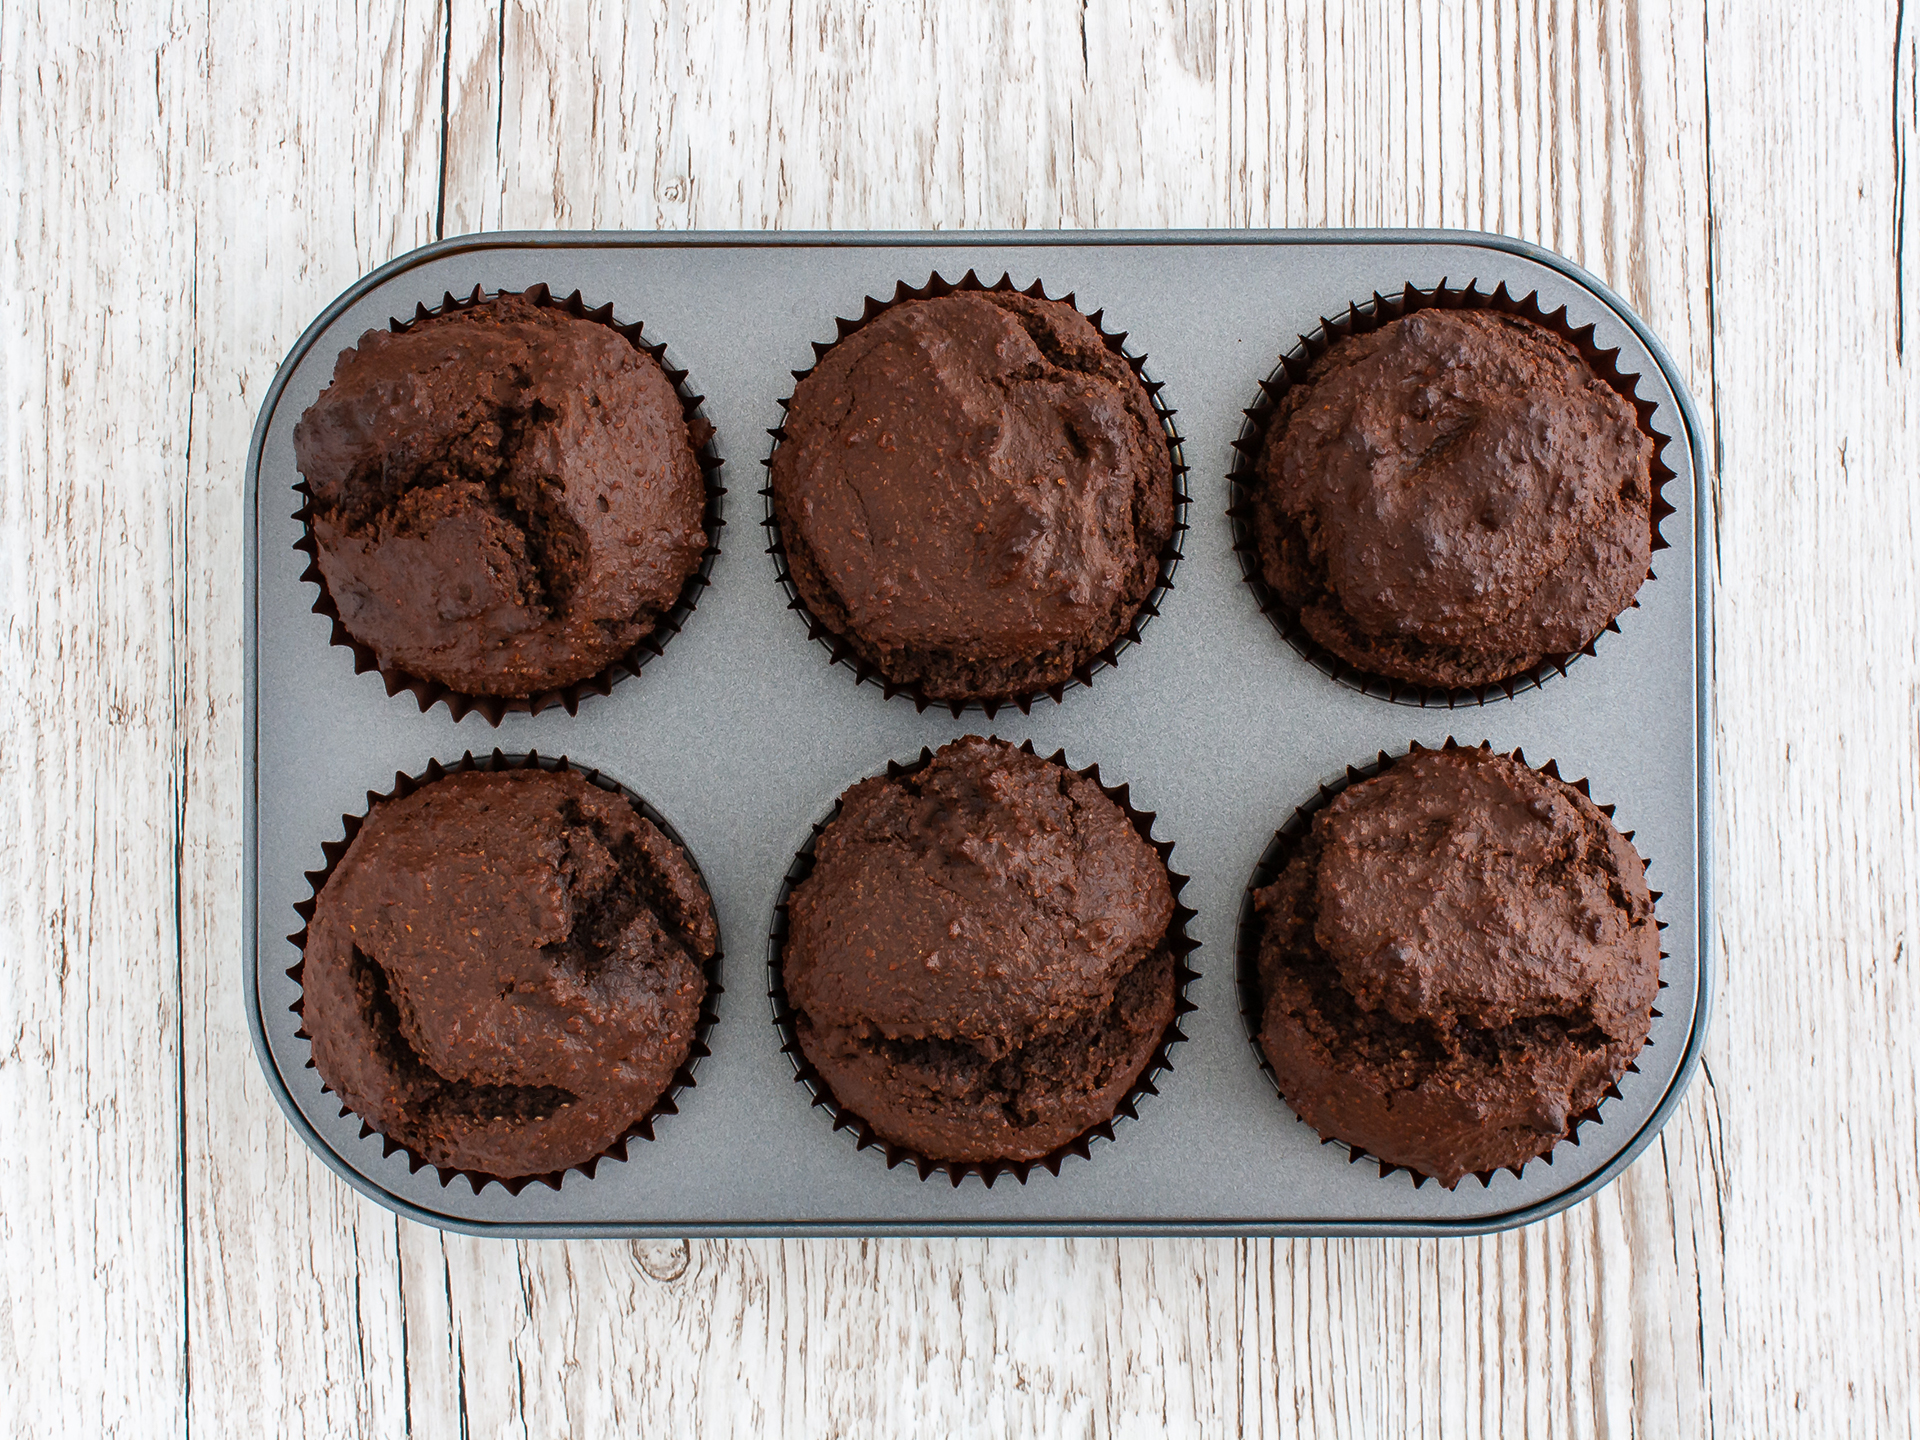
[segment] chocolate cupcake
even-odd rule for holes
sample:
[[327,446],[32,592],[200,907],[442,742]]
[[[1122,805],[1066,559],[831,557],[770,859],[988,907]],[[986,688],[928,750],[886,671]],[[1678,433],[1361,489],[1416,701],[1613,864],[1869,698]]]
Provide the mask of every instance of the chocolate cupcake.
[[1487,1174],[1546,1154],[1596,1109],[1647,1041],[1661,967],[1658,928],[1641,858],[1601,810],[1573,785],[1486,748],[1416,749],[1335,795],[1296,842],[1276,881],[1255,893],[1261,1046],[1287,1103],[1320,1133],[1451,1187],[1466,1173]]
[[[1570,339],[1506,299],[1504,288],[1494,296],[1407,293],[1400,319],[1358,314],[1279,395],[1250,478],[1251,547],[1284,627],[1362,676],[1451,694],[1505,685],[1588,647],[1634,601],[1658,538],[1656,451],[1636,404],[1600,374]],[[1488,308],[1430,308],[1477,301]]]
[[885,1142],[935,1162],[984,1163],[1037,1161],[1108,1121],[1171,1035],[1184,921],[1164,859],[1096,780],[998,740],[969,736],[946,745],[921,766],[867,779],[849,789],[814,845],[811,871],[787,896],[777,975],[800,1051],[839,1109],[855,1115]]
[[709,547],[706,486],[694,434],[674,384],[655,357],[602,317],[545,302],[545,290],[483,298],[422,317],[397,332],[370,330],[336,362],[333,380],[295,426],[295,452],[310,499],[305,514],[318,578],[347,638],[368,651],[393,688],[416,679],[460,695],[522,702],[581,683],[631,657],[680,604]]
[[1135,628],[1159,583],[1175,532],[1176,489],[1168,434],[1134,366],[1071,304],[1008,288],[950,290],[881,307],[827,350],[797,385],[770,464],[770,508],[778,545],[798,600],[854,666],[925,703],[1017,702],[1082,678]]
[[693,1051],[718,935],[708,893],[684,850],[626,799],[571,771],[530,768],[458,771],[376,804],[318,890],[303,942],[301,1018],[322,1080],[366,1124],[423,1162],[485,1178],[548,1176],[591,1161],[648,1118]]

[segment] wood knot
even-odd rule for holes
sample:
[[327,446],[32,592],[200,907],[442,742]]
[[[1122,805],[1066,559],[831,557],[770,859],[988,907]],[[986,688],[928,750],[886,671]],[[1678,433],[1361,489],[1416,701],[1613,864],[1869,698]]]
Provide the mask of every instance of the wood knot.
[[631,1248],[636,1265],[653,1280],[663,1283],[670,1283],[682,1277],[690,1266],[690,1246],[688,1240],[641,1240],[632,1242]]

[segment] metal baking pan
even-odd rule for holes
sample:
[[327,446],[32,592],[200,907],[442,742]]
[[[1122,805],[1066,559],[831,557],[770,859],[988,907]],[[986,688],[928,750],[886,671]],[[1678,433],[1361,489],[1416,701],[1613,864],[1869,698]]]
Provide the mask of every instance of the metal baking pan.
[[[245,995],[259,1060],[292,1125],[346,1182],[395,1211],[449,1230],[516,1236],[895,1234],[1461,1234],[1525,1224],[1592,1195],[1648,1144],[1678,1102],[1699,1055],[1711,1002],[1706,542],[1701,424],[1670,357],[1619,298],[1565,259],[1514,239],[1447,231],[850,234],[509,233],[457,238],[406,255],[354,284],[301,335],[265,396],[247,475]],[[776,898],[796,851],[849,783],[955,736],[976,731],[1024,741],[1128,785],[1191,882],[1195,1011],[1140,1113],[1054,1173],[950,1184],[856,1148],[796,1082],[767,1002],[766,946]],[[1664,989],[1650,1045],[1593,1123],[1543,1161],[1448,1190],[1357,1163],[1293,1117],[1256,1061],[1235,989],[1235,927],[1247,881],[1278,825],[1347,766],[1451,737],[1557,762],[1638,837],[1665,926]],[[400,773],[495,750],[569,757],[644,795],[683,835],[709,880],[723,933],[725,989],[695,1083],[627,1160],[513,1194],[410,1167],[326,1094],[296,1028],[296,911],[327,843]],[[640,674],[566,712],[454,720],[354,669],[303,581],[292,427],[361,333],[454,295],[543,284],[637,321],[705,398],[727,489],[720,558],[688,624]],[[1172,594],[1116,667],[1025,712],[924,713],[835,666],[789,606],[764,540],[763,464],[793,376],[867,299],[969,271],[1073,297],[1139,354],[1178,416],[1192,502]],[[1454,710],[1395,704],[1335,682],[1287,646],[1241,575],[1227,516],[1234,443],[1279,355],[1352,301],[1445,280],[1538,295],[1639,375],[1673,472],[1654,579],[1593,653],[1534,690]]]

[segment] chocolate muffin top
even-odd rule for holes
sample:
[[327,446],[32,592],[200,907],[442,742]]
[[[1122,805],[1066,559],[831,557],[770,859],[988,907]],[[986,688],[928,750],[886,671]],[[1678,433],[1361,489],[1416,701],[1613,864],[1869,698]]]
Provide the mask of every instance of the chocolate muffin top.
[[1071,305],[1013,293],[958,292],[894,306],[831,348],[795,391],[770,471],[773,508],[794,586],[812,614],[885,679],[942,701],[1020,697],[1065,682],[1123,636],[1160,579],[1160,556],[1173,534],[1174,494],[1169,442],[1135,371]]
[[1350,786],[1326,807],[1277,881],[1254,897],[1261,924],[1262,1045],[1290,1105],[1316,1130],[1452,1186],[1465,1174],[1521,1164],[1569,1136],[1574,1119],[1595,1106],[1644,1045],[1659,981],[1659,939],[1643,861],[1602,812],[1573,787],[1490,750],[1415,751],[1376,777]]
[[375,807],[318,895],[303,951],[303,1020],[321,1076],[347,1107],[378,1131],[432,1164],[504,1178],[553,1172],[593,1159],[648,1113],[689,1053],[706,987],[702,965],[716,953],[717,931],[708,894],[684,852],[627,801],[568,771],[459,772]]
[[657,362],[607,325],[511,293],[411,324],[402,334],[374,329],[338,358],[332,382],[295,426],[295,454],[311,494],[311,525],[320,573],[347,633],[374,652],[380,665],[475,696],[525,697],[585,680],[632,652],[675,603],[706,548],[704,482],[679,397]]
[[1491,685],[1590,644],[1630,603],[1648,572],[1653,535],[1652,445],[1629,401],[1594,373],[1570,343],[1530,320],[1486,310],[1422,310],[1334,343],[1284,395],[1270,422],[1256,473],[1255,536],[1264,578],[1311,638],[1344,662],[1375,675],[1448,690]]
[[938,1160],[1036,1159],[1110,1115],[1163,1036],[1174,1006],[1174,968],[1166,936],[1175,908],[1166,866],[1125,814],[1093,781],[997,740],[967,737],[943,747],[924,768],[895,778],[873,777],[851,787],[815,845],[815,869],[790,895],[781,971],[803,1050],[841,1102],[886,1137]]

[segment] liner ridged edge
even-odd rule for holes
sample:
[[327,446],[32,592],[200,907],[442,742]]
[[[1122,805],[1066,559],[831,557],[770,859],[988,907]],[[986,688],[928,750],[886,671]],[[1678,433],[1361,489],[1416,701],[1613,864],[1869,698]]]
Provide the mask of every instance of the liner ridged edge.
[[[842,812],[839,798],[828,814],[814,825],[783,879],[776,898],[769,938],[768,993],[783,1052],[794,1067],[794,1081],[806,1087],[814,1107],[826,1111],[834,1131],[851,1130],[858,1150],[879,1149],[889,1171],[903,1163],[912,1165],[923,1182],[940,1173],[956,1188],[971,1174],[977,1174],[989,1189],[1002,1174],[1011,1174],[1023,1186],[1036,1168],[1057,1176],[1068,1155],[1090,1160],[1093,1139],[1115,1140],[1114,1126],[1122,1117],[1138,1121],[1138,1101],[1159,1093],[1155,1080],[1172,1069],[1171,1048],[1186,1038],[1180,1020],[1198,1008],[1187,996],[1192,983],[1200,978],[1187,959],[1200,946],[1187,929],[1197,912],[1179,902],[1189,877],[1173,869],[1169,861],[1176,842],[1155,839],[1152,832],[1157,813],[1140,811],[1129,802],[1130,784],[1109,787],[1101,778],[1097,764],[1076,770],[1066,765],[1064,749],[1044,758],[1093,783],[1122,809],[1136,832],[1153,848],[1167,872],[1175,903],[1165,942],[1174,955],[1174,1013],[1151,1056],[1115,1107],[1114,1114],[1040,1157],[1031,1160],[951,1161],[935,1159],[881,1137],[862,1117],[840,1105],[801,1049],[783,979],[782,954],[787,935],[789,894],[814,870],[814,850],[822,833]],[[924,746],[915,761],[888,761],[884,773],[889,780],[916,773],[931,763],[935,752]],[[1016,748],[1036,756],[1031,739]]]
[[293,547],[308,558],[300,579],[315,584],[318,595],[311,609],[331,621],[330,643],[352,652],[355,674],[378,672],[390,698],[404,691],[413,695],[422,714],[442,702],[455,722],[475,712],[496,728],[507,713],[537,714],[561,706],[572,716],[588,695],[608,695],[616,683],[642,670],[688,622],[719,558],[725,489],[718,478],[724,463],[714,446],[718,433],[702,413],[705,398],[690,388],[687,371],[671,368],[665,358],[667,343],[648,344],[643,338],[644,322],[616,322],[611,302],[589,310],[577,289],[564,298],[556,298],[544,283],[521,290],[488,292],[478,285],[463,299],[446,292],[440,305],[431,309],[418,302],[412,318],[388,320],[392,333],[402,333],[424,319],[468,309],[504,294],[521,294],[542,308],[554,308],[607,326],[658,363],[678,396],[702,477],[705,499],[701,518],[707,545],[676,599],[632,650],[584,680],[526,697],[470,695],[396,667],[381,666],[374,651],[349,633],[329,592],[318,562],[318,546],[312,530],[312,494],[304,477],[291,487],[302,499],[294,515],[303,531]]
[[[775,512],[771,478],[772,458],[786,438],[785,422],[768,431],[773,443],[763,464],[769,475],[762,492],[769,553],[790,610],[798,612],[810,636],[828,651],[830,665],[846,665],[860,682],[879,686],[885,697],[906,696],[921,713],[931,707],[945,708],[956,718],[973,709],[992,719],[1002,707],[1014,707],[1027,715],[1033,704],[1047,697],[1059,704],[1065,692],[1076,687],[1091,688],[1095,674],[1118,665],[1121,653],[1141,640],[1146,624],[1157,615],[1167,593],[1174,589],[1173,574],[1181,558],[1190,502],[1182,437],[1174,423],[1176,412],[1161,401],[1164,382],[1148,378],[1145,355],[1133,356],[1123,346],[1129,332],[1110,332],[1103,326],[1104,311],[1080,312],[1073,293],[1049,298],[1040,279],[1021,290],[1007,273],[989,286],[970,268],[958,282],[948,282],[935,270],[918,289],[898,280],[892,300],[865,296],[859,319],[835,318],[836,336],[831,343],[813,342],[814,365],[792,373],[796,388],[836,345],[897,305],[962,292],[1013,293],[1069,305],[1093,325],[1110,351],[1126,362],[1144,387],[1167,442],[1172,471],[1174,522],[1166,545],[1159,554],[1159,578],[1121,635],[1075,670],[1069,679],[1021,695],[953,700],[926,697],[919,683],[895,684],[859,656],[839,634],[824,624],[808,607],[794,584]],[[783,416],[791,409],[792,391],[779,402]]]
[[[308,931],[322,890],[377,805],[407,796],[450,775],[472,771],[495,773],[537,768],[553,772],[575,773],[599,788],[621,796],[677,846],[688,862],[712,906],[711,890],[693,852],[670,822],[640,795],[597,770],[572,764],[567,757],[543,757],[536,751],[511,756],[497,749],[477,759],[470,750],[451,766],[432,759],[418,776],[396,772],[394,787],[386,793],[368,791],[366,809],[358,815],[342,815],[343,838],[322,843],[324,866],[305,873],[311,894],[293,906],[303,925],[287,937],[301,952],[301,958],[284,972],[301,990],[288,1009],[303,1018],[294,1038],[307,1042],[309,1051],[303,1068],[316,1069],[304,1020],[305,989],[301,985]],[[696,1085],[697,1063],[712,1053],[707,1041],[718,1018],[716,998],[725,990],[720,980],[724,949],[717,939],[714,953],[701,967],[706,984],[688,1051],[654,1104],[607,1147],[587,1160],[554,1171],[515,1177],[503,1177],[462,1168],[435,1165],[362,1120],[358,1138],[380,1137],[383,1160],[399,1152],[407,1158],[410,1174],[430,1165],[444,1189],[457,1177],[466,1177],[476,1196],[490,1184],[498,1184],[512,1197],[536,1182],[558,1192],[567,1173],[577,1171],[590,1182],[603,1159],[626,1163],[632,1140],[653,1140],[655,1121],[678,1112],[677,1096]],[[343,1101],[339,1114],[359,1117]],[[339,1096],[322,1080],[322,1093]]]
[[[1509,697],[1539,687],[1566,670],[1581,655],[1593,655],[1599,636],[1576,652],[1547,657],[1526,670],[1480,686],[1446,689],[1376,674],[1348,662],[1314,640],[1263,576],[1254,525],[1259,459],[1282,398],[1338,340],[1375,331],[1406,315],[1429,309],[1486,309],[1530,320],[1573,345],[1595,374],[1633,406],[1641,429],[1652,442],[1651,552],[1669,548],[1660,526],[1677,509],[1665,498],[1665,487],[1677,474],[1663,457],[1674,439],[1653,426],[1658,402],[1638,395],[1640,374],[1619,369],[1620,349],[1600,350],[1594,342],[1595,323],[1572,327],[1565,304],[1552,313],[1542,309],[1537,288],[1516,300],[1502,280],[1491,293],[1479,291],[1477,278],[1460,290],[1443,280],[1426,292],[1410,282],[1388,297],[1378,292],[1303,336],[1260,385],[1261,398],[1247,410],[1229,476],[1231,533],[1243,576],[1261,609],[1292,648],[1330,678],[1376,698],[1423,708],[1457,708]],[[1616,615],[1600,633],[1620,631]],[[1640,607],[1637,590],[1629,609]],[[1650,565],[1644,584],[1656,578]]]
[[[1379,751],[1375,759],[1360,766],[1349,765],[1342,776],[1318,786],[1316,795],[1298,806],[1265,847],[1244,890],[1236,921],[1234,960],[1236,996],[1247,1038],[1260,1068],[1283,1103],[1287,1097],[1258,1039],[1265,1009],[1258,974],[1258,954],[1263,932],[1255,907],[1255,893],[1276,881],[1317,816],[1350,786],[1378,777],[1401,760],[1431,749],[1413,741],[1402,755]],[[1563,1143],[1579,1147],[1581,1125],[1604,1125],[1602,1107],[1607,1099],[1621,1099],[1617,1079],[1609,1083],[1599,1103],[1569,1118],[1567,1134],[1544,1153],[1521,1165],[1470,1172],[1487,1189],[1501,1168],[1520,1178],[1525,1164],[1553,1164],[1553,1155]],[[1432,1178],[1413,1167],[1385,1160],[1359,1146],[1322,1134],[1320,1143],[1345,1147],[1351,1164],[1370,1158],[1378,1164],[1380,1179],[1404,1170],[1416,1189]],[[1556,760],[1549,760],[1539,767],[1527,767],[1562,782],[1592,800],[1588,780],[1564,781]],[[1463,747],[1450,735],[1440,748],[1441,752],[1467,749],[1492,750],[1490,741]],[[1664,892],[1651,890],[1657,930],[1664,931],[1668,925],[1658,918],[1657,905]],[[1611,823],[1616,805],[1594,803]],[[1528,765],[1521,748],[1506,753],[1522,765]],[[1312,1126],[1288,1104],[1288,1112],[1299,1123]],[[1664,973],[1657,984],[1661,991],[1669,988]],[[1663,972],[1668,955],[1663,947],[1659,955]],[[1626,1072],[1638,1073],[1638,1062],[1629,1062]],[[1650,1031],[1641,1051],[1655,1044]],[[1654,1020],[1663,1016],[1657,1005],[1651,1011]],[[1631,845],[1633,832],[1621,832]]]

